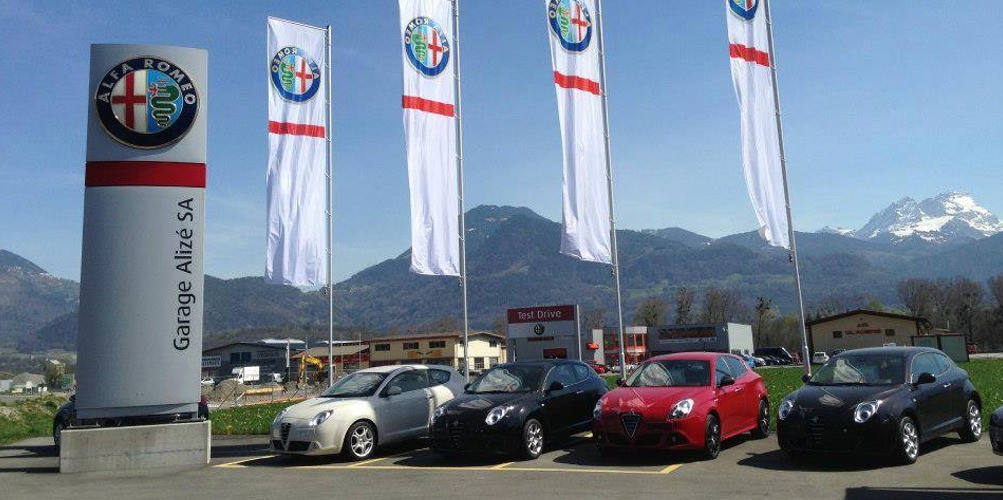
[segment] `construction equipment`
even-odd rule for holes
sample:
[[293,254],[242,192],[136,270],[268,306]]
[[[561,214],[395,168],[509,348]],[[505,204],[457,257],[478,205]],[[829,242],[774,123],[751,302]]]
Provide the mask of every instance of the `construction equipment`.
[[308,365],[313,365],[316,369],[311,378],[310,383],[318,383],[326,379],[325,364],[320,358],[314,357],[304,353],[300,356],[299,369],[299,384],[306,384],[308,381],[308,375],[307,371]]

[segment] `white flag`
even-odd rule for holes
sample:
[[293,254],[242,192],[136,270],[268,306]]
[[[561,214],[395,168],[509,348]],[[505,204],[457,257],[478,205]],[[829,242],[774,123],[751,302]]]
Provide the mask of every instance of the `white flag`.
[[327,264],[327,211],[326,146],[327,118],[325,102],[326,76],[321,73],[326,55],[325,30],[273,18],[268,18],[268,48],[269,148],[267,180],[267,206],[268,230],[265,278],[266,283],[306,286],[326,284]]
[[402,34],[403,93],[402,100],[410,193],[411,227],[411,271],[417,274],[458,276],[460,267],[458,205],[458,182],[457,167],[454,72],[454,52],[452,2],[448,0],[400,0],[400,22]]
[[790,248],[783,175],[780,157],[776,110],[771,73],[771,59],[767,29],[765,0],[725,0],[733,83],[740,107],[743,165],[748,192],[760,225],[760,234],[772,246]]
[[594,0],[546,0],[549,35],[563,149],[564,172],[563,179],[563,232],[560,252],[588,261],[612,263],[610,231],[611,227],[609,197],[606,164],[608,152],[606,147],[602,109],[602,93],[605,89],[600,88],[600,65],[597,26],[597,13]]

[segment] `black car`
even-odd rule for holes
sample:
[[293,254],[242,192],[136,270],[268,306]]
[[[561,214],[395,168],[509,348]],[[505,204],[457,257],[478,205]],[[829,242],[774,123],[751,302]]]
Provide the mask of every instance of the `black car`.
[[784,347],[761,347],[754,350],[754,355],[768,360],[768,363],[774,365],[785,365],[794,364],[793,356]]
[[606,383],[584,362],[564,360],[545,360],[502,364],[490,369],[469,385],[463,394],[436,408],[430,422],[430,446],[434,450],[446,456],[461,452],[488,452],[520,455],[532,459],[541,455],[545,444],[558,438],[590,429],[593,410],[599,398],[607,392]]
[[994,452],[999,455],[1003,455],[1003,406],[1001,406],[993,413],[990,419],[989,431],[992,448]]
[[798,389],[785,397],[778,406],[777,436],[781,448],[794,458],[806,452],[829,453],[867,453],[890,454],[902,463],[914,463],[918,457],[920,444],[945,433],[957,431],[965,442],[975,442],[981,437],[981,398],[968,375],[939,350],[919,347],[881,347],[846,351],[832,358]]
[[[128,417],[120,419],[106,419],[98,421],[77,422],[75,395],[71,395],[68,402],[61,405],[54,416],[52,431],[54,445],[58,449],[61,444],[61,434],[64,429],[75,426],[100,427],[115,427],[125,425],[139,425],[157,423],[164,423],[178,420],[177,416],[137,417]],[[197,413],[195,418],[201,420],[208,419],[209,411],[206,398],[202,396],[199,401]]]

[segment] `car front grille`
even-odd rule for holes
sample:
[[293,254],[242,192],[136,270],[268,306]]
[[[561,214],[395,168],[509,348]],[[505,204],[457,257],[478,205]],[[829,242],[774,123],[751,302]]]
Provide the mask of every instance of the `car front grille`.
[[306,452],[309,448],[311,442],[305,441],[294,441],[296,440],[288,442],[288,451],[293,452]]
[[447,424],[447,432],[453,445],[458,448],[462,445],[467,433],[467,426],[464,422],[455,421]]
[[274,449],[279,450],[283,450],[283,446],[282,441],[278,440],[272,440],[272,445]]
[[826,421],[824,418],[817,415],[806,415],[803,420],[806,433],[807,441],[808,445],[819,446],[823,444],[827,427]]
[[640,415],[633,413],[621,414],[621,423],[629,438],[633,438],[640,424],[642,418]]
[[282,442],[287,442],[288,440],[292,424],[288,423],[282,423],[280,429],[280,434]]

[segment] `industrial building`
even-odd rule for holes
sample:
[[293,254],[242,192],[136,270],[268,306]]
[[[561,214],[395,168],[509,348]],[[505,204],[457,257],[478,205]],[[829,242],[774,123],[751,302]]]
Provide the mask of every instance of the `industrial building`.
[[[637,326],[625,327],[625,356],[627,364],[637,364],[651,356],[676,352],[694,352],[698,351],[727,352],[738,354],[750,354],[754,350],[751,326],[737,323],[721,323],[719,324],[684,325],[669,325],[653,327]],[[619,339],[616,327],[605,327],[603,331],[603,350],[607,366],[619,364]]]
[[888,344],[903,346],[913,345],[912,337],[920,335],[925,319],[914,316],[887,312],[859,309],[841,314],[817,319],[806,323],[809,335],[809,345],[811,352],[822,352],[831,353],[838,350],[872,347],[878,347]]
[[[463,333],[434,333],[428,334],[381,337],[370,339],[369,346],[370,365],[375,366],[412,363],[450,365],[462,372],[464,368]],[[480,331],[469,333],[469,340],[471,371],[480,371],[505,362],[505,337],[491,332]]]
[[287,349],[286,344],[268,344],[257,342],[237,342],[202,351],[202,371],[203,377],[211,377],[217,381],[231,377],[233,368],[248,366],[258,366],[263,377],[275,373],[286,374],[286,361]]

